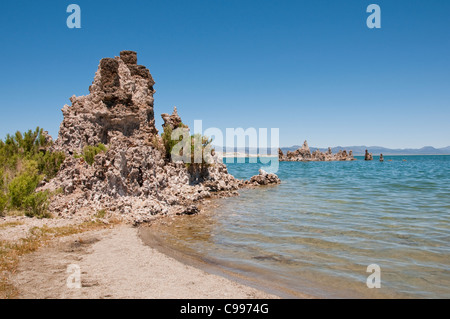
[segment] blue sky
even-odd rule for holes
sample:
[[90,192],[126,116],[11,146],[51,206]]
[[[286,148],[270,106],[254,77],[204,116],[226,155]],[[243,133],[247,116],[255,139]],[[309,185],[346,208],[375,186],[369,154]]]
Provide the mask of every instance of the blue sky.
[[[342,145],[377,145],[394,148],[431,146],[442,147],[450,145],[450,0],[369,1],[357,0],[315,1],[236,0],[80,1],[4,1],[0,6],[0,56],[2,75],[0,79],[0,138],[11,132],[42,126],[56,138],[62,116],[60,109],[69,102],[69,96],[87,94],[100,58],[117,56],[122,49],[138,51],[138,63],[148,67],[156,82],[155,111],[158,129],[161,124],[160,113],[170,112],[175,104],[184,121],[191,126],[195,119],[203,119],[203,127],[280,128],[280,145],[301,144],[306,138],[310,145],[322,147]],[[66,25],[66,8],[71,2],[81,6],[82,29],[68,29]],[[382,29],[368,29],[366,7],[374,2],[381,7]]]

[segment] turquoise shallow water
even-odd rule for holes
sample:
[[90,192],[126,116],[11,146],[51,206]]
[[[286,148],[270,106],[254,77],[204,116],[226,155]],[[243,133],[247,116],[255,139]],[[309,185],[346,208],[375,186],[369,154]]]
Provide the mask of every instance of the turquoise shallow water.
[[[198,216],[184,218],[162,231],[160,235],[168,244],[205,259],[213,261],[243,275],[268,281],[284,288],[320,297],[389,297],[450,298],[450,156],[386,156],[383,164],[377,160],[366,162],[360,158],[355,162],[281,162],[278,173],[282,181],[282,185],[241,191],[239,197],[221,199],[214,203],[218,206]],[[262,164],[236,163],[227,165],[230,173],[239,178],[248,178],[257,173]],[[381,289],[370,289],[366,286],[367,268],[372,263],[381,267]]]

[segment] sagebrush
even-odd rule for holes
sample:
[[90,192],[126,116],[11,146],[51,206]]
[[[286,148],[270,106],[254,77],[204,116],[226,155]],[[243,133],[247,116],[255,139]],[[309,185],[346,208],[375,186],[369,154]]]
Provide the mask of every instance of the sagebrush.
[[56,152],[51,150],[52,142],[44,135],[44,130],[38,127],[34,131],[30,130],[23,133],[17,132],[13,135],[8,134],[4,140],[0,140],[0,214],[4,214],[8,210],[16,210],[25,212],[29,216],[47,217],[48,198],[52,195],[47,192],[36,192],[36,189],[41,181],[45,180],[49,180],[56,176],[62,163],[65,161],[65,154],[61,152]]

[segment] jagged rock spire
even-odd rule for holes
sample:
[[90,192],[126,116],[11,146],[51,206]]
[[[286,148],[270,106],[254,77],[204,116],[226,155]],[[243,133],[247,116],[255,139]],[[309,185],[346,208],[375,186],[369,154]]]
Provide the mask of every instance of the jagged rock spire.
[[71,97],[72,106],[65,105],[62,110],[64,119],[61,124],[58,138],[55,146],[69,153],[78,152],[86,145],[95,145],[99,143],[109,144],[112,138],[123,136],[127,137],[141,135],[156,134],[153,105],[154,101],[153,95],[155,92],[153,88],[155,82],[146,66],[137,65],[137,54],[133,51],[121,51],[120,57],[110,58],[103,58],[100,62],[93,83],[89,88],[90,94],[86,96]]
[[176,106],[175,105],[172,115],[170,115],[166,113],[161,114],[161,116],[164,121],[163,128],[169,127],[172,129],[179,128],[182,123],[182,121],[179,115],[178,114]]
[[301,149],[304,151],[310,151],[310,149],[308,145],[307,140],[305,140],[303,144]]

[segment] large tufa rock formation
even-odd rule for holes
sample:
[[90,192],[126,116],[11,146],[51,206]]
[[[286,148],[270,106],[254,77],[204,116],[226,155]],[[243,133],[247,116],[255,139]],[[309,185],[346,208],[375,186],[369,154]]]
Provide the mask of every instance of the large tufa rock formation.
[[62,110],[64,119],[60,126],[59,134],[55,147],[69,153],[80,152],[85,145],[110,144],[115,138],[126,137],[144,137],[157,133],[155,126],[153,105],[154,101],[153,97],[154,91],[153,87],[155,83],[149,71],[146,67],[137,64],[137,56],[135,51],[122,51],[119,57],[102,59],[92,84],[89,88],[90,94],[86,96],[71,97],[72,106],[65,105]]
[[330,146],[326,152],[322,152],[318,149],[311,153],[310,149],[306,140],[305,140],[301,148],[300,148],[295,151],[288,151],[285,156],[280,148],[279,151],[279,161],[350,161],[357,160],[353,157],[352,150],[348,154],[346,150],[342,150],[333,155]]
[[[63,110],[64,119],[60,127],[59,135],[54,147],[63,151],[68,155],[57,176],[41,188],[53,191],[63,190],[53,198],[49,210],[63,217],[87,217],[101,210],[123,214],[124,219],[135,222],[143,222],[158,214],[191,214],[197,211],[195,203],[206,197],[236,195],[238,187],[250,184],[236,179],[228,173],[225,165],[220,162],[204,166],[196,170],[188,169],[184,163],[172,163],[166,157],[164,147],[155,127],[153,104],[154,81],[148,69],[137,64],[136,52],[122,51],[119,58],[106,58],[101,60],[88,96],[71,97],[72,106],[64,106]],[[107,151],[97,155],[91,166],[78,156],[85,146],[95,146],[100,143],[106,144]],[[163,114],[164,126],[178,127],[182,122],[175,107],[173,115]]]

